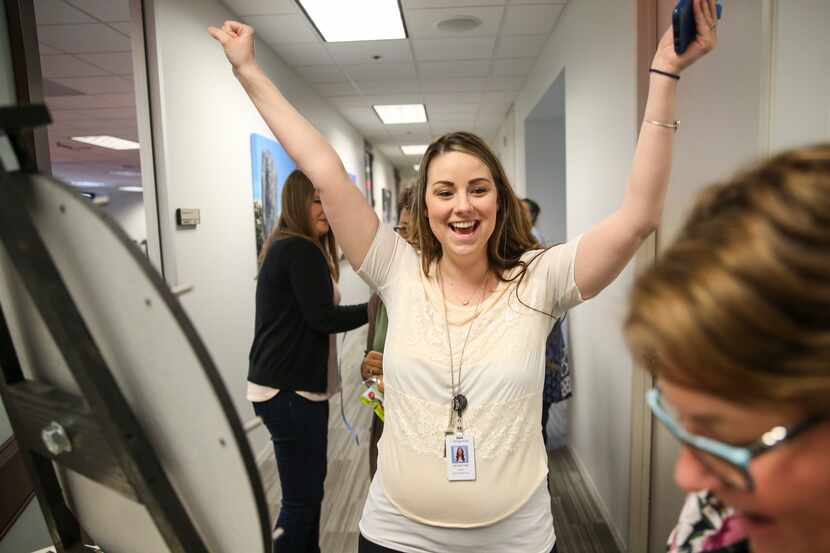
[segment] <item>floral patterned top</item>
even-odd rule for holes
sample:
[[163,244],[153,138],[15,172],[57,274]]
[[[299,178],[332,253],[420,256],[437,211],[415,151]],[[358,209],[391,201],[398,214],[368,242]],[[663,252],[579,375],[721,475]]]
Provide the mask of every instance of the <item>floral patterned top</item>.
[[703,491],[688,495],[677,524],[669,538],[667,546],[667,553],[750,553],[749,544],[746,531],[733,509],[723,504],[712,492]]

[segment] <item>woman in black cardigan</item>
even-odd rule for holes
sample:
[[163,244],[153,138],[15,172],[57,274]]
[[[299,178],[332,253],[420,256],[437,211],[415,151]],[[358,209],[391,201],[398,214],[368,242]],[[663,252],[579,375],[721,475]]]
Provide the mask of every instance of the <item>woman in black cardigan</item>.
[[281,552],[319,553],[319,528],[327,461],[328,400],[339,388],[335,333],[350,330],[367,323],[367,304],[339,307],[340,296],[336,285],[339,275],[336,244],[318,196],[308,178],[301,171],[295,171],[287,177],[282,194],[282,211],[277,225],[262,247],[256,294],[256,312],[255,333],[250,355],[247,396],[271,433],[282,490],[282,503],[277,522],[277,550]]

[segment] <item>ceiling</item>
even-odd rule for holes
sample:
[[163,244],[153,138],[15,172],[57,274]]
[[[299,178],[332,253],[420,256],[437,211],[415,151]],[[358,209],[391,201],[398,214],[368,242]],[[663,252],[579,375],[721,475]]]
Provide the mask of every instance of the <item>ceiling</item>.
[[[470,130],[492,140],[531,71],[567,0],[400,0],[409,39],[325,44],[293,0],[223,0],[229,9],[256,28],[258,36],[352,124],[395,165],[408,170],[418,158],[403,155],[399,147],[404,144],[424,144],[451,130]],[[132,76],[131,31],[129,0],[34,0],[46,100],[55,121],[49,131],[54,172],[66,180],[103,181],[110,185],[140,185],[138,151],[112,151],[71,141],[69,136],[106,134],[138,141]],[[374,112],[372,104],[424,103],[429,121],[423,124],[383,125]],[[437,23],[450,18],[470,16],[482,21],[480,27],[460,33],[437,29]]]
[[[409,168],[418,158],[403,155],[399,147],[403,144],[426,144],[447,131],[470,130],[490,139],[495,136],[516,96],[521,89],[553,29],[566,0],[400,0],[409,39],[339,43],[324,43],[294,0],[223,0],[228,7],[256,29],[258,37],[269,45],[347,119],[396,166]],[[384,125],[375,114],[372,104],[424,103],[429,121],[422,124]],[[443,31],[436,26],[441,20],[470,16],[482,21],[480,27],[462,32]]]
[[108,150],[71,141],[71,136],[108,134],[137,142],[137,124],[132,77],[131,30],[129,0],[34,0],[46,103],[55,123],[49,127],[50,151],[54,173],[66,180],[80,182],[102,182],[109,186],[140,185],[138,150],[122,151]]

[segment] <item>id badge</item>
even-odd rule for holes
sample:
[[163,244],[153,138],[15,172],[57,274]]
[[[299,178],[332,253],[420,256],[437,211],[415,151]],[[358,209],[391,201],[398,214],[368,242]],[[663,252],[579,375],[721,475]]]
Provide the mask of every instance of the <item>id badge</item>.
[[476,480],[475,455],[473,437],[464,437],[458,434],[453,434],[445,438],[446,442],[448,481],[471,481]]

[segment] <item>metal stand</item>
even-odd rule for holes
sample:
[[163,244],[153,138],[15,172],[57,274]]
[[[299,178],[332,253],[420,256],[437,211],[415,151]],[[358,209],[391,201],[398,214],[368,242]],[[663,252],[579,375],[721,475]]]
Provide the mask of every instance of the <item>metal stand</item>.
[[0,305],[0,391],[54,543],[59,553],[88,551],[82,543],[80,524],[66,503],[55,465],[68,468],[145,506],[170,551],[176,553],[208,553],[207,548],[166,474],[160,461],[112,374],[29,215],[24,199],[24,192],[35,169],[30,158],[26,155],[20,135],[22,129],[49,124],[50,118],[45,106],[0,109],[0,127],[8,134],[21,166],[21,171],[9,172],[0,164],[0,240],[80,390],[81,396],[71,394],[44,383],[25,379],[6,318]]

